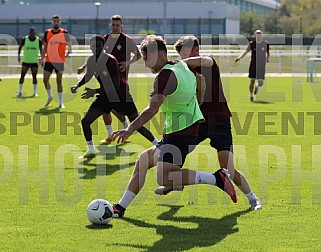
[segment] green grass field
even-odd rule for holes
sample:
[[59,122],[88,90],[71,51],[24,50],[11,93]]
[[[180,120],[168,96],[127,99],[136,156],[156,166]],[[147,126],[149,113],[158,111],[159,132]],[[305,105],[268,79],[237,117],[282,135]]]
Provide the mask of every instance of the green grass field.
[[[65,109],[58,110],[57,96],[48,109],[42,108],[47,96],[39,78],[38,98],[31,98],[32,90],[31,80],[26,78],[23,98],[17,99],[15,95],[18,85],[18,79],[3,79],[0,83],[0,188],[1,195],[0,218],[0,251],[177,251],[320,251],[321,183],[321,91],[321,84],[308,84],[301,78],[267,78],[264,88],[259,92],[256,102],[249,103],[247,78],[224,78],[224,88],[233,116],[233,126],[235,161],[238,167],[247,177],[254,191],[262,199],[263,207],[261,211],[251,212],[245,197],[239,191],[239,203],[233,204],[226,195],[215,187],[204,185],[194,186],[167,196],[156,196],[153,192],[156,187],[155,169],[150,170],[145,187],[126,212],[126,218],[122,220],[115,219],[107,226],[97,227],[90,224],[86,217],[86,208],[89,202],[96,198],[104,198],[113,203],[119,200],[131,174],[135,160],[140,152],[149,147],[150,143],[138,134],[134,134],[128,143],[121,145],[114,144],[100,145],[100,141],[106,135],[102,120],[96,123],[94,139],[99,152],[97,158],[84,162],[78,158],[86,148],[79,121],[91,102],[80,100],[80,93],[76,95],[69,94],[69,88],[77,79],[65,79]],[[218,169],[216,153],[206,141],[190,154],[185,167],[213,172]],[[130,79],[131,91],[140,111],[146,106],[153,83],[151,78]],[[157,137],[161,138],[161,129],[158,116],[149,126]],[[118,123],[114,119],[114,128],[118,129]]]

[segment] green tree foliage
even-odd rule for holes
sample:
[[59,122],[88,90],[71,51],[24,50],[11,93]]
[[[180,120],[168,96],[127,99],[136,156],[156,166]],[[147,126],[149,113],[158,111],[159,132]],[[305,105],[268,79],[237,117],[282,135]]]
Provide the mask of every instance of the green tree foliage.
[[252,12],[245,12],[241,14],[241,21],[240,23],[241,33],[245,35],[253,34],[253,33],[258,27],[266,33],[279,33],[288,35],[297,34],[302,34],[305,36],[314,36],[317,34],[321,33],[321,17],[320,13],[321,9],[321,0],[283,0],[279,8],[276,12],[265,14],[260,14]]
[[247,12],[243,12],[241,16],[240,25],[241,33],[245,35],[246,36],[250,36],[254,34],[255,30],[260,29],[262,29],[263,16],[254,12],[249,12],[249,11]]

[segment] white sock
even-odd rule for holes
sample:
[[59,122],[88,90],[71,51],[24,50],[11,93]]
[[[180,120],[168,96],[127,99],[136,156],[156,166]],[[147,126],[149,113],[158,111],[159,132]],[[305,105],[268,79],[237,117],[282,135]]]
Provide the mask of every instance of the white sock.
[[19,86],[19,93],[22,93],[23,84],[20,83]]
[[52,97],[52,92],[50,87],[48,90],[47,88],[47,91],[48,97]]
[[246,198],[247,197],[249,201],[255,199],[257,199],[256,195],[251,191],[249,192],[251,193],[246,194]]
[[216,179],[214,175],[210,173],[198,171],[196,173],[195,180],[195,184],[207,184],[216,185]]
[[253,93],[251,91],[250,93],[250,97],[253,97]]
[[153,143],[152,141],[153,145],[157,146],[155,145],[157,145],[159,141],[155,138],[154,137]]
[[120,205],[124,208],[126,209],[133,200],[135,198],[136,194],[128,190],[126,190],[123,195],[119,202],[117,203]]
[[37,93],[37,84],[33,84],[34,95],[35,94]]
[[58,94],[59,104],[62,105],[63,103],[63,93],[62,92],[58,92]]
[[124,128],[127,128],[128,127],[128,123],[126,119],[123,123]]
[[93,140],[89,141],[87,141],[88,152],[89,151],[91,153],[95,153],[95,149]]
[[113,128],[111,124],[109,125],[105,125],[107,132],[107,136],[110,137],[111,137],[111,136],[113,132]]

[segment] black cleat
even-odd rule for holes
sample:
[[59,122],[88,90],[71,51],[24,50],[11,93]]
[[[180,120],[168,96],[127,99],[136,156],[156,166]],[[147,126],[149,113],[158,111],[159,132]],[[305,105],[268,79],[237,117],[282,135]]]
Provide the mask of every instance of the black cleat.
[[126,209],[121,206],[122,205],[117,204],[113,204],[113,209],[114,213],[113,218],[122,218],[124,215]]

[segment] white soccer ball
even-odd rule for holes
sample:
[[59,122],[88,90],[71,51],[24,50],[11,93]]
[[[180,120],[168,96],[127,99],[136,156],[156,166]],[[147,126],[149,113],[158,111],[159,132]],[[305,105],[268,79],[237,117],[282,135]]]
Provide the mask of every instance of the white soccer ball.
[[87,217],[88,219],[91,223],[101,225],[109,223],[112,219],[114,213],[112,205],[106,200],[102,199],[95,199],[88,205],[87,210]]

